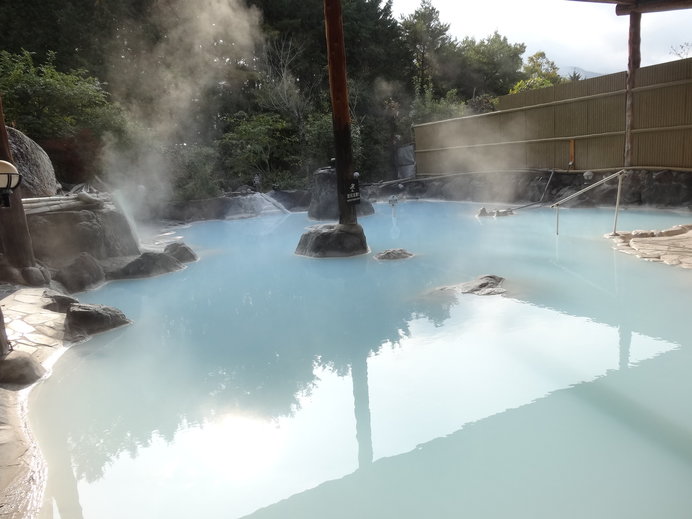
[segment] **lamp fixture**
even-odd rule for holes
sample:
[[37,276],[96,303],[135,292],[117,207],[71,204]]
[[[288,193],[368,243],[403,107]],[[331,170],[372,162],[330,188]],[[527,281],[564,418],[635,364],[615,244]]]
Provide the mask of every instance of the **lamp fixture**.
[[3,207],[10,207],[10,195],[12,194],[13,190],[17,188],[21,182],[22,176],[14,165],[8,161],[0,160],[0,205]]

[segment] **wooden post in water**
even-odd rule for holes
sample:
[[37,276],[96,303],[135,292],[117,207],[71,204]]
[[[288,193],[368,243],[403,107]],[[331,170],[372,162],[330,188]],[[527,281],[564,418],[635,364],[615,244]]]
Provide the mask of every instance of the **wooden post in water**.
[[338,201],[340,218],[339,224],[357,224],[356,208],[354,204],[348,204],[346,196],[348,186],[354,181],[354,174],[351,134],[351,125],[349,109],[345,49],[341,5],[340,0],[324,0],[324,11],[330,90],[333,114],[333,127],[335,150]]
[[634,116],[634,91],[636,80],[636,72],[640,68],[641,60],[641,12],[633,12],[629,15],[630,19],[628,48],[629,50],[628,67],[626,85],[625,136],[624,159],[624,168],[628,170],[632,165],[633,133],[632,135]]

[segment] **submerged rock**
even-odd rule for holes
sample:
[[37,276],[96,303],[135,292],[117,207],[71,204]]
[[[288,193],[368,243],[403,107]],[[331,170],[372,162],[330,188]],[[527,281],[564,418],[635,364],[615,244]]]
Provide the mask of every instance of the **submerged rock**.
[[456,285],[452,285],[440,287],[434,290],[434,292],[443,292],[450,291],[454,293],[484,295],[496,295],[505,293],[507,291],[499,285],[503,284],[504,278],[496,275],[484,275],[467,282],[461,283]]
[[500,287],[504,280],[504,278],[496,275],[483,275],[471,281],[463,283],[457,286],[460,292],[464,294],[469,293],[480,295],[493,295],[505,293],[505,289]]
[[413,254],[406,250],[401,248],[396,249],[388,249],[375,255],[375,259],[380,260],[395,260],[411,258]]

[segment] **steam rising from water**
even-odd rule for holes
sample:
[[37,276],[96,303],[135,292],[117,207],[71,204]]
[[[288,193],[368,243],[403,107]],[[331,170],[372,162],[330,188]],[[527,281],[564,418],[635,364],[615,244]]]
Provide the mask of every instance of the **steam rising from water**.
[[240,0],[161,0],[156,2],[146,20],[133,20],[119,29],[109,60],[111,73],[108,80],[115,99],[123,104],[130,120],[137,128],[132,147],[125,154],[113,146],[107,146],[104,160],[109,180],[131,187],[136,191],[128,198],[135,203],[145,190],[149,204],[154,192],[159,197],[169,195],[171,177],[164,150],[173,145],[182,146],[194,143],[217,124],[215,107],[205,107],[202,101],[211,89],[220,95],[237,95],[254,61],[255,49],[261,38],[259,10],[247,8]]

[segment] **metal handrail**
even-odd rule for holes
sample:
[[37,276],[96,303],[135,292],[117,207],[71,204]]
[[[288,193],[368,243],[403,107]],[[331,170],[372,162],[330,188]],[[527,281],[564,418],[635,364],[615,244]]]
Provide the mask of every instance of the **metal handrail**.
[[554,203],[549,207],[556,208],[556,235],[559,235],[559,213],[560,205],[577,197],[584,193],[601,185],[618,176],[618,187],[614,219],[613,236],[617,235],[617,230],[616,232],[622,185],[622,175],[627,171],[623,169],[602,179],[601,180],[590,185],[585,188]]
[[624,169],[615,173],[604,178],[597,182],[593,183],[577,192],[562,199],[554,203],[550,206],[551,208],[558,207],[562,204],[575,198],[586,192],[599,186],[605,183],[615,177],[623,174],[625,171]]

